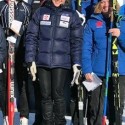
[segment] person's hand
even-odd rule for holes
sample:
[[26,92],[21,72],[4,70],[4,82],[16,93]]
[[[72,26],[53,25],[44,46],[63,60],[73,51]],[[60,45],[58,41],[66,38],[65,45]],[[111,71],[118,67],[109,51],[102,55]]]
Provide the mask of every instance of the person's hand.
[[85,77],[87,81],[92,82],[93,80],[92,74],[91,73],[87,73],[86,75],[85,73]]
[[36,79],[36,75],[37,71],[35,62],[34,61],[30,63],[28,63],[29,70],[30,72],[32,77],[32,81],[35,81]]
[[17,37],[16,35],[12,36],[8,36],[6,40],[13,43],[16,43]]
[[73,67],[73,71],[74,75],[73,73],[73,79],[71,83],[73,85],[75,82],[78,86],[79,82],[79,78],[81,70],[81,66],[78,64],[74,64]]
[[4,72],[3,71],[2,64],[0,62],[0,73]]
[[113,29],[109,29],[109,33],[113,34],[112,35],[112,36],[119,37],[120,35],[120,29],[116,28],[111,28]]

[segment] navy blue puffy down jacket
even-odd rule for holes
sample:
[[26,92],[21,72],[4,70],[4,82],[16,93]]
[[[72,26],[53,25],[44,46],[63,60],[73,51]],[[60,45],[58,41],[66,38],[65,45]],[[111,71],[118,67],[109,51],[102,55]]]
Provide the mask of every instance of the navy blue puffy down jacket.
[[71,64],[81,64],[81,54],[82,34],[82,30],[81,21],[79,18],[77,13],[66,6],[62,6],[58,8],[54,7],[55,6],[51,3],[46,3],[44,7],[41,7],[37,9],[32,18],[29,24],[26,35],[26,50],[25,59],[27,63],[30,62],[35,61],[37,65],[38,66],[51,68],[55,68],[59,67],[68,69],[71,68]]

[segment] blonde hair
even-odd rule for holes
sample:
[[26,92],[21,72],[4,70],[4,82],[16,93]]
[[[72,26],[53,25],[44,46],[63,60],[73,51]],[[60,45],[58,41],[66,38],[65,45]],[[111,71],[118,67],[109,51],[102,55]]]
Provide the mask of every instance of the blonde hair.
[[[94,8],[94,13],[97,14],[101,13],[102,11],[101,5],[101,1],[97,3]],[[119,11],[120,7],[119,3],[117,1],[116,7],[116,11]],[[109,3],[110,5],[112,4],[110,3]],[[110,9],[109,12],[110,14]],[[111,10],[112,10],[112,9],[111,8]]]
[[99,2],[95,5],[94,9],[94,13],[97,14],[101,13],[102,11],[102,9],[100,5],[101,2]]

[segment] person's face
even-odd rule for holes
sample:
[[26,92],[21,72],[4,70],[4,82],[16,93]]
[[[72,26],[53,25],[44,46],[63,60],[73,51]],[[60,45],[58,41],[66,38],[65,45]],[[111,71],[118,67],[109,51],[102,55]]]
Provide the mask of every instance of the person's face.
[[62,4],[64,4],[66,0],[52,0],[53,4],[57,7],[58,7]]
[[100,5],[102,9],[102,13],[107,13],[109,10],[109,0],[101,0]]

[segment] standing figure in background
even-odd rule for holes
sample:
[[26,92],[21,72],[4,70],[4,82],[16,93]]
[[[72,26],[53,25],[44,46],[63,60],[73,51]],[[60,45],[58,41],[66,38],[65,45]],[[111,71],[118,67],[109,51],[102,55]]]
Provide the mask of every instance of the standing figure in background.
[[40,90],[41,94],[40,102],[42,111],[41,116],[42,123],[39,125],[66,125],[65,114],[65,108],[64,89],[64,85],[66,81],[66,78],[71,67],[73,65],[74,69],[78,70],[77,66],[80,66],[81,62],[81,50],[82,32],[82,28],[80,19],[77,13],[71,9],[70,8],[68,4],[68,1],[64,0],[51,0],[46,2],[44,6],[37,9],[34,14],[28,26],[26,36],[26,43],[25,59],[31,73],[33,80],[37,79],[36,78],[36,71],[37,73],[40,86]]
[[101,0],[84,0],[81,2],[81,6],[82,10],[81,8],[82,13],[86,16],[86,20],[88,20],[93,12],[94,10],[94,6]]
[[[29,110],[28,105],[27,97],[26,93],[26,89],[27,75],[27,70],[25,66],[24,65],[24,44],[25,32],[27,25],[28,25],[31,13],[31,6],[27,3],[21,0],[18,0],[14,1],[14,20],[16,20],[22,22],[21,28],[19,32],[20,36],[17,37],[15,48],[15,86],[18,86],[19,94],[19,102],[20,120],[20,125],[28,125]],[[6,37],[6,38],[15,35],[15,32],[10,29],[9,24],[9,17],[8,19],[9,12],[8,10],[9,6],[7,2],[8,1],[0,1],[0,6],[1,24],[4,30]],[[5,122],[4,124],[6,125]],[[17,101],[18,103],[18,100]]]
[[[125,20],[124,16],[118,23],[118,27],[110,29],[110,17],[111,13],[109,0],[101,0],[96,6],[94,12],[94,13],[91,17],[87,22],[84,29],[83,36],[82,58],[82,70],[85,77],[87,81],[90,81],[90,85],[92,80],[93,82],[93,77],[91,73],[93,72],[97,75],[102,79],[102,85],[97,88],[91,92],[90,93],[88,111],[88,125],[101,125],[102,123],[103,111],[104,105],[105,87],[107,66],[108,66],[109,74],[108,94],[109,112],[109,124],[112,125],[121,125],[124,105],[125,95],[125,66],[125,30]],[[119,120],[116,119],[115,115],[114,94],[115,87],[112,75],[113,70],[112,69],[112,68],[111,47],[109,51],[110,55],[108,52],[109,60],[110,58],[108,65],[107,62],[107,51],[109,43],[109,35],[110,35],[117,38],[118,50],[118,66],[120,94],[120,111],[117,116]]]

